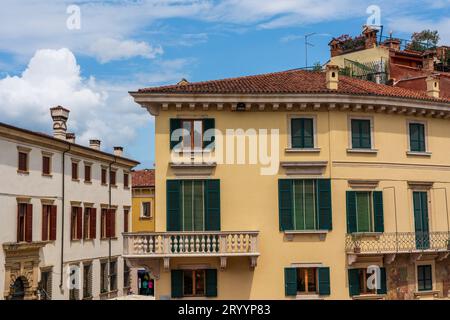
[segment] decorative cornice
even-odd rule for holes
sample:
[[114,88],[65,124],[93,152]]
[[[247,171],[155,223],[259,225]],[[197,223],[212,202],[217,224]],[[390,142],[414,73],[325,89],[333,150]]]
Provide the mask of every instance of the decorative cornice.
[[286,170],[286,175],[321,175],[324,173],[325,169],[328,165],[328,161],[311,161],[307,162],[280,162],[280,166]]

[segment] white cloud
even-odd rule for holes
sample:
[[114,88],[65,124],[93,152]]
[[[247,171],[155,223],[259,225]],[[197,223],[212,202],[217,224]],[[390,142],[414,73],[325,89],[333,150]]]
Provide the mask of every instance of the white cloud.
[[145,58],[152,59],[159,55],[163,55],[163,50],[161,46],[153,47],[145,42],[139,42],[131,40],[119,40],[111,38],[101,38],[95,42],[89,47],[88,51],[102,63],[106,63],[115,60],[120,60],[139,56]]
[[441,19],[430,20],[422,19],[416,16],[402,16],[396,18],[389,21],[390,26],[394,32],[403,32],[411,34],[414,32],[419,32],[426,29],[437,30],[439,31],[440,39],[440,44],[447,45],[450,43],[450,18],[446,17]]
[[106,149],[114,145],[124,145],[129,143],[136,137],[136,130],[150,119],[146,113],[135,104],[124,88],[115,88],[107,84],[97,83],[94,78],[83,79],[80,74],[80,69],[72,52],[67,49],[53,50],[48,49],[37,51],[29,63],[27,69],[19,76],[0,78],[0,117],[2,121],[33,130],[51,133],[51,120],[49,112],[50,106],[63,105],[71,110],[68,126],[68,130],[76,133],[78,142],[85,144],[92,138],[98,138],[102,140]]

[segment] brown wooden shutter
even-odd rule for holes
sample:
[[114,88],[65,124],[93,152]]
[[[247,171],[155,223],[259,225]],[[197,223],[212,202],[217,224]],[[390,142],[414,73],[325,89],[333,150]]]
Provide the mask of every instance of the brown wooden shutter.
[[126,209],[124,211],[124,232],[129,232],[129,211],[130,210]]
[[76,235],[77,239],[82,239],[82,209],[83,208],[79,207],[77,209],[77,230]]
[[110,212],[111,217],[110,222],[111,222],[110,233],[110,237],[114,238],[116,235],[116,211],[115,209],[111,209]]
[[28,154],[24,152],[19,152],[19,168],[17,168],[21,171],[27,171],[27,160]]
[[28,242],[32,242],[32,237],[33,223],[33,219],[32,217],[33,213],[32,204],[27,204],[26,214],[25,223],[26,226],[24,227],[26,228],[25,233],[25,241]]
[[101,172],[101,182],[102,184],[106,184],[107,183],[106,180],[106,169],[103,169],[102,167]]
[[42,241],[46,241],[49,240],[48,237],[48,220],[49,218],[47,210],[47,205],[42,205]]
[[43,174],[48,174],[46,175],[50,174],[50,158],[47,156],[43,156],[42,160],[43,162]]
[[91,180],[91,166],[87,165],[85,167],[85,181],[90,182]]
[[56,205],[52,205],[51,207],[50,220],[50,239],[48,239],[54,241],[56,240],[57,228],[57,207]]
[[111,219],[110,210],[105,210],[105,218],[106,230],[105,237],[107,238],[111,237]]
[[78,178],[78,163],[74,162],[72,162],[72,178],[73,180],[77,180]]
[[127,188],[129,187],[129,177],[128,173],[124,173],[124,187]]
[[90,213],[90,233],[89,235],[90,239],[95,239],[96,237],[96,221],[97,213],[96,208],[91,208]]
[[20,242],[21,241],[20,236],[20,208],[21,204],[19,202],[17,205],[17,242]]

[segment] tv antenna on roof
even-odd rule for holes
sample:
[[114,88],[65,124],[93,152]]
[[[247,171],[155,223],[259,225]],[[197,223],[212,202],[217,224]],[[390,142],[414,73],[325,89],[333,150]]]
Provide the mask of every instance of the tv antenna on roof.
[[308,42],[308,38],[309,38],[315,35],[322,36],[331,36],[330,34],[324,33],[319,34],[315,32],[307,34],[304,36],[305,40],[305,67],[307,70],[308,66],[308,47],[314,47],[314,44]]

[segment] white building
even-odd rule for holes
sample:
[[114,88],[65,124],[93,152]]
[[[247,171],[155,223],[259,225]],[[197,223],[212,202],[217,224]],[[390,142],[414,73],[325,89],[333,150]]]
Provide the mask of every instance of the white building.
[[0,123],[0,299],[109,299],[126,294],[129,286],[129,274],[121,255],[123,249],[122,232],[126,232],[131,220],[131,169],[139,163],[122,157],[122,147],[116,147],[113,155],[100,151],[100,140],[90,140],[90,148],[76,144],[74,135],[66,132],[69,111],[61,107],[51,108],[54,137]]

